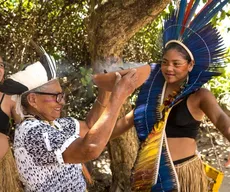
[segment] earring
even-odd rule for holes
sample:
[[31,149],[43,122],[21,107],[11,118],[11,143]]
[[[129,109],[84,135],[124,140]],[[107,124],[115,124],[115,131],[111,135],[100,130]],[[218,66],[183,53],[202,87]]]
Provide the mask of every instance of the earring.
[[188,83],[189,79],[189,73],[186,78],[183,83],[182,83],[180,87],[180,88],[182,92]]
[[[186,84],[188,84],[189,78],[189,74],[188,72],[186,80]],[[190,70],[189,72],[191,72]]]

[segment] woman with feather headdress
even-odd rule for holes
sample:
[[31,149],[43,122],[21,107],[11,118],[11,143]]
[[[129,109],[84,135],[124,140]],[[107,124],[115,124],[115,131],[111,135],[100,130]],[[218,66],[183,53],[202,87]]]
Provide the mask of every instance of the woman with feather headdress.
[[159,191],[204,192],[208,191],[208,183],[202,162],[196,154],[196,138],[202,118],[206,115],[230,142],[230,119],[221,109],[212,93],[206,89],[201,87],[214,76],[221,75],[215,71],[215,66],[223,64],[224,62],[225,47],[223,45],[223,40],[217,29],[210,22],[211,18],[223,8],[230,0],[209,0],[204,6],[199,13],[195,14],[200,1],[198,0],[190,0],[188,4],[186,0],[180,0],[180,6],[167,15],[164,22],[163,35],[163,49],[162,60],[160,64],[151,64],[151,72],[147,80],[141,87],[136,104],[136,108],[123,118],[119,120],[114,130],[112,137],[115,137],[127,130],[134,124],[141,144],[133,170],[132,175],[132,191]]

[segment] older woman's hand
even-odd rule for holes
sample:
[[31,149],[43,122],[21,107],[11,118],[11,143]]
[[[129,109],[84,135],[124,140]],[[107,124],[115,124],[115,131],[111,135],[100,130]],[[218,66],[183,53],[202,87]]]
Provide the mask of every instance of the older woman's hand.
[[137,79],[136,69],[133,69],[131,70],[124,75],[122,76],[121,77],[120,73],[116,72],[116,81],[114,86],[112,92],[111,98],[123,103],[128,96],[135,91],[136,85],[138,78]]

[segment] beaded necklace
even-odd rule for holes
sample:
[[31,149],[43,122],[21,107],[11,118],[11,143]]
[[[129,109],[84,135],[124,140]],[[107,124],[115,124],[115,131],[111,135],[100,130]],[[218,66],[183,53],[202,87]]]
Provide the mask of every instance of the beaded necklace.
[[162,112],[164,112],[162,111],[168,109],[171,104],[176,98],[178,95],[182,93],[186,86],[188,82],[188,75],[187,78],[184,80],[180,86],[179,90],[177,91],[174,90],[174,91],[165,98],[159,108],[159,111]]
[[30,114],[26,115],[25,114],[25,119],[36,119],[41,121],[45,123],[58,130],[62,129],[61,128],[61,126],[59,124],[55,123],[55,121],[42,120],[39,116]]

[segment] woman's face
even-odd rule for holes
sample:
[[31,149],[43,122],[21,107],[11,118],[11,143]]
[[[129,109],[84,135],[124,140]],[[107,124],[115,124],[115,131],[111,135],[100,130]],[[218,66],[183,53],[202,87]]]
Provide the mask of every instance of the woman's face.
[[[36,93],[32,93],[35,97],[35,102],[33,107],[36,111],[37,115],[43,119],[50,121],[52,121],[60,117],[63,106],[65,103],[63,96],[57,103],[57,95],[47,95],[50,94],[55,94],[62,93],[62,89],[58,81],[59,80],[53,80],[52,82],[45,86],[45,88],[40,92]],[[44,94],[44,93],[48,93],[49,94]]]
[[169,49],[164,55],[162,59],[161,68],[161,70],[165,79],[167,83],[172,84],[179,84],[183,82],[187,77],[188,72],[189,72],[192,70],[193,66],[193,61],[189,63],[188,62],[182,55],[182,54],[175,49]]
[[4,81],[3,80],[4,74],[4,66],[2,58],[0,56],[0,82]]

